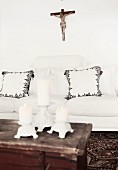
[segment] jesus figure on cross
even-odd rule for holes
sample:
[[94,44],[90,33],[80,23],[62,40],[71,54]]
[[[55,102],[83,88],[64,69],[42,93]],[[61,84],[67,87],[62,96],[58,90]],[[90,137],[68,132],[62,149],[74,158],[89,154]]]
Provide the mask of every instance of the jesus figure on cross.
[[61,19],[60,25],[62,34],[62,40],[65,41],[65,32],[66,26],[65,17],[68,15],[75,13],[75,11],[64,11],[64,9],[61,9],[61,12],[52,13],[49,15],[57,17]]

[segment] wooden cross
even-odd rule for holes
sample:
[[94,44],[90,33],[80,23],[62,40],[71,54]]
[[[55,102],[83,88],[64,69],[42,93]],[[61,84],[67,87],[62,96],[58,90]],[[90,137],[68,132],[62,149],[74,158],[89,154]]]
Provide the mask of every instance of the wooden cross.
[[64,11],[64,9],[61,9],[61,12],[50,13],[51,16],[53,16],[57,17],[61,19],[60,25],[62,33],[62,40],[65,41],[65,30],[66,26],[65,17],[68,15],[75,13],[75,11]]

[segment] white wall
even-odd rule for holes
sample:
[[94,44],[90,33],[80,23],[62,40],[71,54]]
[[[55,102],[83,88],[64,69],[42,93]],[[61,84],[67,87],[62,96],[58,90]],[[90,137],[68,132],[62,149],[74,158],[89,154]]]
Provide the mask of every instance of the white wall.
[[0,16],[0,53],[1,51],[1,14]]
[[[1,22],[0,23],[0,69],[1,67],[1,63],[2,65],[1,60]],[[0,16],[0,22],[1,20],[1,18]]]
[[[82,56],[86,58],[91,62],[96,63],[118,63],[118,9],[118,0],[66,0],[0,0],[2,9],[1,16],[1,52],[2,68],[21,68],[28,67],[32,62],[35,57],[42,55],[67,55],[73,54]],[[66,39],[64,42],[61,38],[60,19],[50,15],[51,12],[56,12],[61,10],[63,8],[66,10],[75,10],[75,14],[70,15],[66,17],[67,26],[66,31]]]

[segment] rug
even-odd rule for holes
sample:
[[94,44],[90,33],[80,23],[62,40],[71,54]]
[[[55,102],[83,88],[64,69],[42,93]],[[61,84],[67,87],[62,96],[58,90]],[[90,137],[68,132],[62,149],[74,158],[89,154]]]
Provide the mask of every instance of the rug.
[[92,132],[89,140],[87,146],[87,152],[88,166],[88,170],[118,170],[118,132]]

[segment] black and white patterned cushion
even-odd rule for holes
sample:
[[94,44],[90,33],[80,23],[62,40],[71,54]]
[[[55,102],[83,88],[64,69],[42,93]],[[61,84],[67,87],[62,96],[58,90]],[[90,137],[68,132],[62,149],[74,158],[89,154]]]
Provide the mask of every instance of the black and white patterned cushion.
[[99,84],[99,80],[102,73],[101,68],[102,67],[97,66],[93,66],[95,67],[92,67],[84,69],[76,69],[66,70],[64,74],[65,74],[69,85],[69,89],[68,93],[67,98],[68,99],[79,97],[86,96],[101,96],[102,94],[100,90]]
[[19,98],[25,97],[29,95],[29,91],[31,79],[34,77],[34,73],[33,70],[29,70],[31,71],[23,71],[15,72],[3,71],[2,74],[3,75],[2,82],[2,88],[0,92],[0,96],[8,97]]

